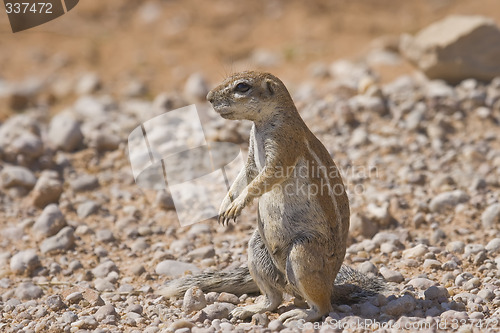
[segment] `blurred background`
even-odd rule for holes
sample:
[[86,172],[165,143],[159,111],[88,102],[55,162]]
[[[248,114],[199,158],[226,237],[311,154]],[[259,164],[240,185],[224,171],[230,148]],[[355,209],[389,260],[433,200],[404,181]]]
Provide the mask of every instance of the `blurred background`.
[[[232,72],[243,69],[259,68],[271,71],[289,82],[304,77],[312,63],[329,63],[340,58],[354,59],[376,45],[388,48],[397,47],[398,36],[402,33],[413,34],[425,26],[450,14],[481,14],[500,21],[500,2],[496,0],[424,0],[420,1],[376,0],[349,1],[344,0],[284,1],[277,0],[235,1],[157,0],[143,1],[109,0],[104,1],[86,0],[64,16],[32,29],[12,34],[6,13],[0,13],[0,79],[22,83],[28,80],[60,80],[73,81],[88,73],[96,74],[102,89],[108,92],[118,92],[130,89],[131,81],[136,82],[136,89],[146,89],[151,96],[163,91],[176,91],[182,89],[187,78],[193,73],[201,73],[213,85]],[[414,69],[403,61],[387,65],[387,61],[379,61],[371,65],[385,82]],[[71,95],[59,92],[52,113],[65,106],[64,100]],[[2,101],[0,108],[1,120],[11,112],[8,103]]]

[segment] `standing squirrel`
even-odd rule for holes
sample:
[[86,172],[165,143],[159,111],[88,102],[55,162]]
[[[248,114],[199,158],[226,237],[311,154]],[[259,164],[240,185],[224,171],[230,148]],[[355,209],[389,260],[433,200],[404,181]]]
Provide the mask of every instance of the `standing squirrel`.
[[381,279],[367,277],[342,263],[345,256],[350,214],[348,198],[339,172],[328,151],[309,129],[300,116],[289,93],[281,80],[271,74],[252,71],[247,71],[232,75],[207,94],[207,99],[221,116],[227,119],[252,121],[248,157],[246,164],[232,185],[221,205],[219,213],[219,222],[226,225],[231,219],[236,221],[242,210],[254,200],[258,199],[258,226],[248,244],[248,267],[241,267],[235,270],[204,273],[171,281],[159,292],[165,296],[182,296],[189,287],[198,286],[204,291],[230,292],[237,295],[260,292],[265,296],[262,302],[234,309],[230,315],[236,319],[245,319],[257,313],[276,310],[283,300],[283,292],[292,295],[299,301],[307,301],[308,309],[294,309],[282,314],[279,319],[284,322],[295,320],[315,321],[332,311],[332,302],[349,302],[366,295],[372,295],[385,288]]

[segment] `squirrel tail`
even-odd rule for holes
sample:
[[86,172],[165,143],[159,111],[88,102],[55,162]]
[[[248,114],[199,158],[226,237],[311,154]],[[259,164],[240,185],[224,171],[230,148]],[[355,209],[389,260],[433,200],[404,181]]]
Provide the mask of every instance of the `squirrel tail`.
[[346,265],[342,265],[340,270],[336,277],[334,293],[332,297],[332,302],[336,304],[350,304],[358,302],[366,298],[367,297],[376,295],[387,289],[385,281],[378,277],[372,276],[368,276]]
[[245,294],[259,293],[259,288],[253,280],[250,274],[248,267],[240,267],[227,271],[221,271],[207,272],[199,274],[187,276],[167,282],[166,284],[158,293],[165,297],[182,297],[189,288],[196,286],[205,292],[226,292],[234,294],[238,296]]
[[[198,287],[205,292],[227,292],[239,296],[243,294],[252,294],[260,292],[258,287],[250,275],[248,267],[240,267],[227,271],[221,271],[207,272],[199,274],[186,276],[175,280],[168,281],[158,293],[165,297],[182,297],[188,289],[194,286]],[[370,277],[346,265],[342,265],[340,270],[336,277],[334,293],[331,303],[340,304],[338,303],[349,304],[355,303],[367,297],[375,295],[386,289],[385,283],[382,279],[375,277]]]

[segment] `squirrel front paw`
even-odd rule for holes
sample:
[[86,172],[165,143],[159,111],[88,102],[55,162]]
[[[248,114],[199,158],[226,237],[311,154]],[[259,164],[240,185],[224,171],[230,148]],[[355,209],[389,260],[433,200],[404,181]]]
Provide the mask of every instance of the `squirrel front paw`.
[[246,198],[241,195],[231,202],[229,196],[226,196],[221,206],[218,219],[219,223],[223,225],[227,225],[232,218],[235,223],[237,218],[241,213],[242,209],[246,206]]

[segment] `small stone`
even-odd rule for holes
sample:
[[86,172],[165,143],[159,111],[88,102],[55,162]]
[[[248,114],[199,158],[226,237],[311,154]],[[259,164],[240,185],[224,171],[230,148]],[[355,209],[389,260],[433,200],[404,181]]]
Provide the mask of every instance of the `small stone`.
[[68,226],[59,231],[55,236],[48,238],[41,243],[40,249],[43,254],[49,253],[55,251],[61,251],[70,249],[75,244],[74,229]]
[[100,186],[97,177],[93,175],[85,174],[81,174],[76,178],[70,181],[69,183],[74,192],[78,192],[89,191],[93,190]]
[[391,282],[399,283],[403,281],[404,281],[404,279],[403,275],[399,272],[388,269],[386,267],[382,267],[381,269],[380,267],[380,272],[386,281]]
[[143,311],[143,307],[139,304],[131,304],[126,308],[126,312],[134,312],[139,314],[142,315]]
[[461,312],[453,310],[449,310],[444,312],[440,315],[440,318],[441,322],[449,323],[462,322],[467,322],[469,318],[466,311],[462,312]]
[[273,319],[275,320],[271,320],[268,325],[268,329],[272,331],[272,332],[281,331],[284,327],[284,326],[281,320],[277,319]]
[[415,278],[411,280],[407,283],[417,289],[422,290],[426,290],[437,283],[433,281],[426,278]]
[[114,306],[110,304],[106,304],[106,305],[101,306],[94,315],[96,320],[98,321],[102,321],[103,320],[108,316],[113,315],[113,316],[117,316],[116,310],[115,310]]
[[57,311],[62,309],[66,307],[60,295],[56,294],[57,295],[52,295],[47,298],[45,302],[49,309],[53,311]]
[[442,265],[438,260],[430,259],[425,259],[424,263],[423,264],[423,268],[438,269],[440,269]]
[[97,241],[104,243],[106,243],[114,241],[115,239],[114,235],[112,231],[108,229],[101,229],[96,232],[96,237]]
[[200,260],[214,257],[215,255],[215,250],[213,245],[208,245],[193,250],[188,253],[186,256],[192,260]]
[[19,275],[24,274],[30,275],[32,271],[40,266],[40,261],[38,256],[35,250],[31,249],[28,250],[20,251],[11,258],[10,263],[10,268],[12,272]]
[[72,323],[71,326],[77,329],[88,330],[92,330],[98,327],[98,323],[94,317],[95,316],[81,316],[80,319]]
[[116,134],[104,132],[97,131],[93,131],[85,135],[85,141],[87,146],[95,149],[101,153],[108,151],[112,151],[117,149],[122,141],[120,137]]
[[481,286],[481,282],[479,278],[476,277],[472,278],[463,284],[463,288],[464,290],[469,291],[473,289],[478,288]]
[[143,265],[141,264],[136,264],[131,267],[131,271],[135,276],[139,276],[146,272],[146,271]]
[[62,113],[53,117],[50,123],[48,132],[47,136],[52,145],[57,149],[60,149],[64,151],[69,152],[73,151],[81,146],[83,139],[83,135],[81,131],[79,122],[71,115]]
[[21,282],[15,290],[15,297],[19,299],[26,300],[38,299],[39,298],[43,295],[43,290],[39,287],[30,282]]
[[194,323],[191,322],[184,319],[178,319],[169,326],[169,331],[174,331],[176,332],[181,329],[187,328],[188,330],[194,326]]
[[200,271],[196,265],[179,261],[173,260],[164,260],[157,265],[155,269],[156,273],[160,275],[164,275],[173,277],[183,275],[185,272],[189,271],[193,273],[199,273]]
[[196,101],[204,101],[209,90],[208,85],[204,77],[199,73],[194,73],[188,78],[184,87],[184,94],[188,99]]
[[77,209],[77,213],[78,217],[82,218],[82,219],[87,217],[97,212],[99,208],[99,206],[95,201],[89,200],[79,205]]
[[200,288],[196,287],[190,287],[186,292],[184,296],[182,307],[185,312],[189,313],[198,311],[206,307],[206,301],[205,296],[203,292]]
[[30,190],[35,186],[36,182],[36,178],[32,172],[28,169],[24,167],[20,166],[5,166],[0,172],[0,177],[2,184],[3,188],[20,187]]
[[58,176],[57,172],[50,170],[43,170],[32,192],[33,204],[39,208],[43,208],[52,203],[56,204],[58,202],[61,195],[63,191],[63,185]]
[[65,297],[65,301],[71,304],[77,304],[82,300],[84,299],[83,294],[80,292],[74,292]]
[[351,221],[349,231],[351,235],[355,236],[361,236],[365,238],[370,238],[374,236],[379,230],[378,225],[373,221],[365,216],[358,213],[354,213],[351,217]]
[[487,289],[481,289],[478,293],[477,295],[482,298],[488,302],[492,300],[495,296],[495,295],[491,290]]
[[118,268],[114,262],[110,260],[109,260],[100,264],[91,271],[94,275],[94,276],[103,278],[107,276],[111,271],[119,272]]
[[430,286],[424,293],[425,299],[433,300],[438,299],[447,299],[449,296],[448,290],[446,288],[439,286]]
[[35,222],[33,226],[33,231],[35,238],[40,239],[57,234],[58,232],[66,226],[66,221],[58,205],[54,204],[48,204],[44,209],[42,213]]
[[382,308],[382,312],[392,316],[400,316],[405,313],[411,313],[415,309],[416,303],[415,298],[407,294],[391,301],[386,305]]
[[455,253],[461,254],[464,253],[465,245],[462,241],[452,241],[446,245],[446,250],[450,252]]
[[455,208],[458,204],[467,202],[470,198],[468,194],[463,191],[459,190],[454,191],[446,192],[439,194],[432,199],[429,205],[429,209],[433,212],[441,213],[449,209]]
[[496,238],[492,240],[485,246],[485,248],[486,250],[491,253],[498,253],[500,250],[500,238]]
[[100,292],[107,291],[114,291],[116,288],[113,283],[103,278],[96,278],[94,281],[94,286],[97,291],[102,291]]
[[407,259],[417,259],[423,257],[428,251],[428,247],[423,244],[419,244],[414,247],[403,251],[403,257]]
[[264,313],[257,313],[252,316],[252,324],[257,325],[263,326],[264,327],[268,326],[269,322],[269,320],[268,316]]
[[72,311],[67,311],[63,313],[61,317],[61,322],[69,324],[75,322],[77,319],[78,321],[78,316]]
[[101,88],[101,83],[100,79],[98,75],[94,73],[88,73],[79,78],[79,79],[76,85],[75,92],[79,95],[85,95],[90,94],[96,91]]
[[234,304],[236,305],[240,303],[240,302],[239,298],[235,295],[230,293],[225,292],[221,292],[218,298],[218,302],[224,302]]
[[377,275],[379,272],[377,268],[373,263],[369,261],[366,261],[362,263],[357,267],[357,270],[364,274],[368,274],[371,273],[375,275]]
[[500,223],[500,203],[496,203],[487,207],[484,211],[481,216],[481,222],[484,228],[488,229],[497,227]]
[[207,314],[207,318],[210,320],[227,318],[229,314],[236,306],[232,304],[228,303],[220,303],[216,302],[216,303],[209,305],[202,310]]

